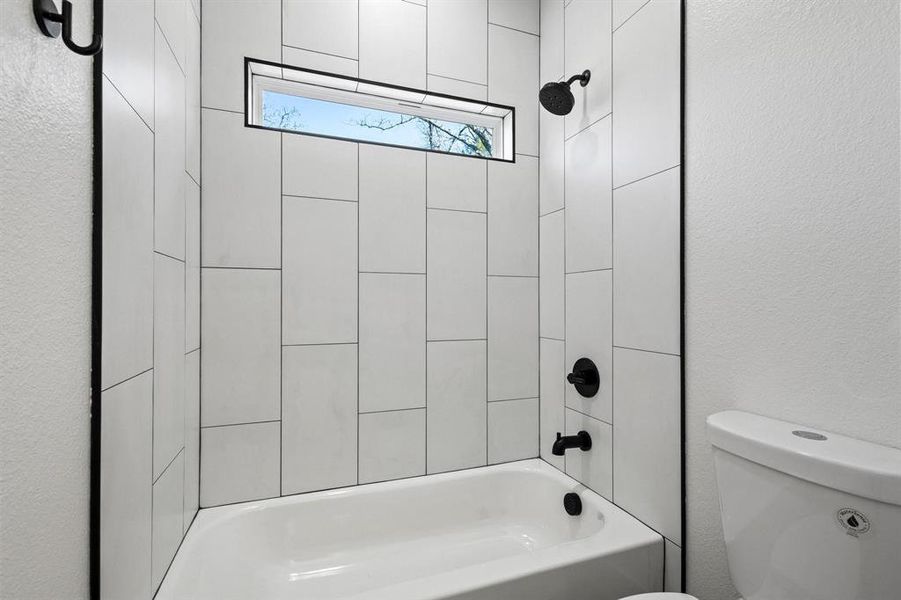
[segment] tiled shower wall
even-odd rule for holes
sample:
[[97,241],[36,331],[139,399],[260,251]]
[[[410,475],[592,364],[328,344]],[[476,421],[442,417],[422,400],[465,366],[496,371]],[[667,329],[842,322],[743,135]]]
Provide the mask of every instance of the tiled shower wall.
[[199,489],[200,241],[200,0],[105,0],[102,89],[103,166],[102,345],[101,370],[102,425],[101,444],[101,597],[112,599],[151,599],[197,510]]
[[[256,0],[204,1],[203,56],[203,338],[201,506],[208,506],[445,471],[537,456],[539,424],[538,263],[538,123],[539,1],[465,0]],[[244,56],[516,106],[516,163],[506,163],[244,128]]]
[[[541,456],[640,519],[666,538],[666,590],[681,591],[681,440],[680,311],[681,9],[679,0],[541,0],[541,82],[560,80],[590,68],[592,76],[587,88],[574,84],[575,108],[565,119],[541,111],[540,215]],[[601,386],[598,396],[584,400],[564,381],[574,362],[581,356],[592,358],[600,370]],[[583,429],[591,434],[594,445],[589,452],[571,451],[563,459],[549,453],[556,431],[575,433]]]

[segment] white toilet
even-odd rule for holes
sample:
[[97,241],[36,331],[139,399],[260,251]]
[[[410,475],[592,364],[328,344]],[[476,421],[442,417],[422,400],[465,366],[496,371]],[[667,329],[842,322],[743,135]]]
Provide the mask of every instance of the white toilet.
[[[743,412],[729,411],[709,416],[707,423],[714,456],[726,550],[732,581],[745,600],[889,600],[901,598],[901,450],[865,442]],[[690,600],[694,597],[678,594],[643,594],[629,600]]]

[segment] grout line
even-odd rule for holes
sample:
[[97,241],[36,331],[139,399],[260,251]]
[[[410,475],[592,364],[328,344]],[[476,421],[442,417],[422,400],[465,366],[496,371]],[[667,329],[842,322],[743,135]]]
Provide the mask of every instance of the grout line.
[[374,410],[364,411],[360,412],[359,415],[377,414],[399,412],[415,411],[422,410],[426,410],[426,406],[424,404],[423,406],[403,408],[393,409]]
[[[611,427],[611,436],[613,424],[596,417],[565,404],[565,409],[572,411],[580,415],[594,420],[604,424]],[[612,441],[611,446],[612,448]]]
[[139,377],[149,372],[153,372],[153,367],[144,370],[117,382],[112,384],[105,388],[100,389],[101,393],[111,390],[116,387]]
[[427,207],[427,210],[431,210],[449,212],[455,212],[471,214],[486,215],[488,211],[477,211],[462,209],[458,209],[439,207]]
[[168,258],[184,264],[186,264],[186,260],[184,259],[180,259],[178,258],[157,250],[153,250],[154,254]]
[[[291,198],[306,199],[326,201],[330,202],[334,201],[350,203],[357,203],[357,200],[346,199],[338,198],[329,198],[313,196],[309,196],[293,194],[288,194],[284,192],[281,194],[283,198]],[[282,136],[284,135],[282,132]]]
[[213,425],[202,425],[200,429],[209,429],[241,426],[261,424],[280,423],[280,419],[271,419],[269,420],[255,421],[236,423],[229,423]]
[[540,35],[532,32],[522,30],[512,27],[497,23],[491,22],[489,19],[488,24],[490,26],[494,26],[512,31],[514,31],[525,34],[540,38]]
[[565,339],[557,338],[546,336],[539,336],[539,339],[549,340],[552,341],[565,342]]
[[352,342],[333,342],[311,343],[282,343],[281,348],[302,347],[330,346],[336,346],[355,345],[359,342],[354,341]]
[[[279,340],[282,344],[284,340],[284,267],[285,263],[284,254],[284,230],[285,226],[284,211],[284,173],[285,169],[284,158],[284,133],[278,136],[280,157],[279,164],[280,203],[279,222],[279,253],[280,257],[279,290]],[[280,347],[279,352],[279,465],[279,496],[283,496],[284,462],[284,424],[283,420],[284,408],[284,389],[285,385],[284,368],[284,350]],[[282,25],[280,33],[283,39],[283,27]]]
[[319,50],[315,50],[292,45],[290,44],[285,44],[283,39],[281,45],[284,48],[289,48],[295,50],[299,50],[312,53],[351,61],[355,62],[359,62],[359,59],[331,53],[324,52]]
[[224,270],[243,270],[266,271],[279,271],[282,269],[279,267],[258,267],[236,266],[215,266],[211,265],[209,266],[200,266],[201,270],[209,269]]
[[562,211],[564,210],[564,207],[561,207],[543,214],[539,215],[540,218],[546,217]]
[[540,396],[528,396],[530,397],[510,398],[504,398],[500,399],[488,400],[488,403],[492,404],[494,403],[509,402],[513,402],[533,400],[540,400]]
[[426,339],[427,343],[432,343],[465,342],[487,342],[487,338],[461,338],[459,339]]
[[[572,134],[564,139],[564,143],[572,139],[581,133],[589,129],[595,125],[599,123],[605,119],[612,116],[612,111],[599,118],[594,121],[588,125]],[[611,85],[612,87],[612,80]]]
[[651,0],[647,0],[637,9],[624,21],[619,25],[614,28],[611,33],[611,39],[613,33],[614,33],[631,20],[639,13],[639,11],[650,3]]
[[427,71],[426,75],[454,81],[468,84],[475,85],[487,88],[487,83],[481,83],[463,79],[440,74],[436,73],[432,73]]
[[631,347],[621,346],[614,344],[612,348],[634,351],[642,352],[674,357],[681,358],[681,355],[667,352],[650,350],[638,348]]
[[201,110],[210,110],[224,113],[241,115],[243,117],[246,113],[243,111],[239,111],[201,105]]
[[182,77],[187,78],[185,68],[183,68],[179,59],[163,29],[159,22],[154,17],[154,23],[156,27],[159,31],[166,45],[175,61],[178,68],[182,75]]
[[613,271],[612,267],[608,267],[610,268],[592,269],[583,270],[575,271],[568,271],[563,274],[567,275],[582,274],[610,271]]
[[126,103],[140,120],[148,129],[153,136],[154,130],[144,119],[118,87],[109,77],[105,72],[103,77],[113,88]]
[[540,275],[512,275],[492,274],[488,274],[487,277],[506,278],[531,279],[538,279]]
[[669,167],[648,175],[634,180],[618,186],[613,188],[614,191],[644,180],[669,171],[679,168],[682,164],[676,164],[676,165]]
[[166,466],[154,480],[152,485],[155,485],[163,476],[167,472],[169,468],[178,458],[184,451],[184,444],[176,454],[169,462]]
[[360,274],[365,274],[388,275],[417,275],[422,276],[426,275],[426,272],[410,272],[388,271],[359,271]]

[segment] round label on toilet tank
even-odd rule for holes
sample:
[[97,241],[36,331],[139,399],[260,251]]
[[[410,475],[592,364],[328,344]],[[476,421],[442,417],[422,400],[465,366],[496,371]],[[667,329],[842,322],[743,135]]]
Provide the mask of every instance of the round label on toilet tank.
[[852,508],[844,508],[837,511],[836,516],[839,523],[845,530],[846,534],[856,537],[867,533],[870,529],[870,523],[868,518],[861,512]]

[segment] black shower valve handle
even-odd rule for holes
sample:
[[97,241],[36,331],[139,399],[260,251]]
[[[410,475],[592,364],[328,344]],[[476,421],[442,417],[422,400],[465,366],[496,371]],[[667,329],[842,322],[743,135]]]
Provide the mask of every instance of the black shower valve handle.
[[581,396],[589,398],[596,395],[600,386],[600,376],[597,368],[593,361],[584,357],[578,359],[573,366],[572,371],[566,377],[567,381],[574,386],[576,390]]

